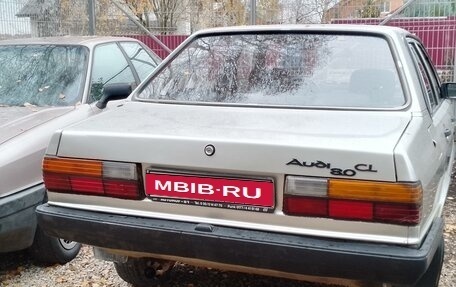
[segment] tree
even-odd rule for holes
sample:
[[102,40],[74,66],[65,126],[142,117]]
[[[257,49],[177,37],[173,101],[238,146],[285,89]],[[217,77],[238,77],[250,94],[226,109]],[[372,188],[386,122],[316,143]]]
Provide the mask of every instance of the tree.
[[317,23],[324,23],[325,14],[328,9],[336,4],[338,0],[313,0],[313,4],[315,13],[318,19]]
[[[60,23],[61,24],[59,34],[79,35],[87,35],[89,32],[89,19],[88,14],[89,14],[87,5],[81,5],[81,0],[58,0],[59,4],[57,6],[59,7]],[[95,7],[96,29],[96,35],[112,35],[118,33],[123,33],[126,26],[127,18],[119,9],[112,9],[113,7],[112,0],[94,0]],[[86,0],[83,2],[87,3]]]
[[140,0],[141,1],[135,0],[125,0],[125,3],[132,13],[136,16],[143,26],[148,27],[150,26],[150,20],[149,16],[150,10],[150,4],[148,1]]
[[376,0],[367,0],[364,4],[364,5],[359,12],[361,18],[378,18],[380,15],[380,10],[376,2]]
[[290,0],[292,1],[287,1],[288,5],[282,8],[286,16],[284,21],[287,23],[298,24],[319,23],[323,23],[324,21],[325,12],[334,4],[338,1],[336,0]]
[[[127,6],[143,25],[149,28],[155,29],[161,31],[162,34],[167,34],[177,28],[177,22],[180,18],[184,11],[186,1],[178,0],[124,0],[124,2]],[[152,26],[152,22],[150,18],[150,13],[153,12],[157,23],[155,27],[150,27]]]
[[257,15],[256,24],[280,24],[280,22],[279,15],[282,14],[282,8],[279,2],[279,0],[258,0],[256,9]]
[[237,0],[219,0],[220,5],[215,14],[221,17],[220,26],[244,25],[247,23],[246,14],[246,10],[244,5],[241,1]]
[[205,28],[226,26],[247,25],[246,8],[243,0],[189,0],[188,5],[188,15],[191,32]]
[[159,29],[163,29],[164,33],[165,34],[171,30],[177,29],[177,20],[182,13],[183,9],[182,4],[185,1],[179,0],[149,0],[150,5],[151,3],[151,8],[154,13],[157,20],[158,25]]

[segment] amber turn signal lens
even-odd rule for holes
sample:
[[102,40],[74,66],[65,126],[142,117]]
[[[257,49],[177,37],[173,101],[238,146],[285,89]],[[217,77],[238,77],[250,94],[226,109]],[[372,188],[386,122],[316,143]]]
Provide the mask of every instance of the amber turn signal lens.
[[378,202],[401,203],[420,204],[422,200],[422,189],[420,183],[396,183],[378,182],[355,180],[349,180],[329,179],[329,198],[334,199],[357,200]]
[[50,173],[56,173],[65,174],[78,175],[98,177],[102,177],[102,162],[100,161],[73,159],[55,158],[45,157],[43,161],[43,172]]

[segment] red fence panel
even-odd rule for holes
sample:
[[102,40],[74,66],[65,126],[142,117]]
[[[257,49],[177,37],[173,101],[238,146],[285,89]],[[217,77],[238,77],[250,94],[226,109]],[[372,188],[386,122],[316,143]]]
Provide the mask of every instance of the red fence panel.
[[[422,41],[429,53],[435,65],[442,70],[453,68],[455,63],[456,37],[456,16],[450,16],[448,17],[411,18],[406,17],[394,18],[386,24],[389,26],[393,26],[402,28],[418,36]],[[336,24],[366,24],[377,25],[384,19],[335,19],[330,22]]]
[[[448,17],[434,17],[422,18],[404,17],[394,18],[387,23],[387,25],[402,28],[418,36],[423,42],[432,60],[436,66],[444,81],[453,81],[454,74],[456,50],[456,16],[450,16]],[[143,42],[155,52],[160,58],[164,58],[169,54],[156,41],[147,35],[127,35]],[[157,35],[156,37],[166,45],[170,50],[174,50],[178,46],[189,36],[187,35]],[[380,24],[383,19],[379,18],[356,18],[354,19],[333,19],[330,23],[337,24],[363,24],[376,25]]]
[[[128,37],[134,38],[140,40],[150,48],[159,56],[163,59],[167,56],[168,56],[168,52],[161,47],[154,39],[147,35],[128,35]],[[156,37],[161,41],[172,51],[186,39],[188,38],[188,35],[157,35]]]

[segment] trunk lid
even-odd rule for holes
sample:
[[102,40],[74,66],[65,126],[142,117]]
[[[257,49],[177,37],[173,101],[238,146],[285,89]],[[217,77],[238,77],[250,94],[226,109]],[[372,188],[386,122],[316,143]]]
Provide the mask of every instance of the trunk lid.
[[13,106],[15,107],[0,107],[0,145],[10,139],[46,122],[74,110],[74,107],[41,107],[31,106],[19,107]]
[[[59,156],[79,157],[144,163],[145,167],[149,166],[192,171],[263,175],[288,174],[328,177],[337,177],[391,181],[396,180],[393,150],[411,118],[411,114],[406,112],[376,111],[320,110],[231,107],[219,106],[173,105],[131,102],[113,112],[102,113],[93,120],[80,123],[64,130],[59,149]],[[204,148],[210,144],[216,148],[213,156],[205,155]]]
[[[325,218],[284,215],[283,207],[285,179],[287,175],[301,175],[326,178],[331,177],[385,181],[396,181],[396,177],[393,150],[411,119],[411,112],[395,111],[349,111],[246,107],[180,105],[130,102],[112,112],[105,112],[63,130],[58,149],[52,149],[58,156],[141,163],[146,193],[152,196],[140,201],[120,200],[115,198],[57,193],[51,193],[49,199],[53,204],[104,212],[108,211],[120,214],[173,220],[315,236],[406,244],[417,243],[409,239],[410,228],[406,226]],[[230,207],[232,200],[222,206],[213,201],[214,197],[195,195],[205,191],[206,185],[213,183],[213,192],[218,196],[237,187],[248,186],[238,179],[247,180],[247,184],[264,179],[272,181],[272,189],[268,189],[273,206],[265,209],[251,209],[247,202],[247,208]],[[154,172],[159,172],[161,195],[151,191],[151,183],[157,189],[157,176],[153,184],[150,175]],[[210,144],[216,148],[212,157],[205,154],[205,147]],[[167,191],[182,192],[180,198],[163,196]],[[243,197],[255,197],[256,193],[249,187],[248,193],[242,193]],[[177,182],[183,188],[179,191],[169,189]],[[177,176],[172,184],[166,176]],[[342,175],[334,173],[333,167],[341,171]],[[351,170],[350,177],[342,173],[347,170]],[[196,183],[198,191],[192,187],[192,183]],[[239,181],[226,182],[232,178]]]

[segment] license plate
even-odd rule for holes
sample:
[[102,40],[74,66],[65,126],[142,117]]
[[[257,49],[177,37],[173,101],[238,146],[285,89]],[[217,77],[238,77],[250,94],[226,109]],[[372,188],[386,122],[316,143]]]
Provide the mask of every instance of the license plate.
[[167,173],[165,173],[151,170],[147,170],[145,180],[145,191],[147,196],[154,201],[194,205],[201,206],[214,207],[263,212],[272,212],[274,205],[274,184],[272,180],[265,180],[219,177]]

